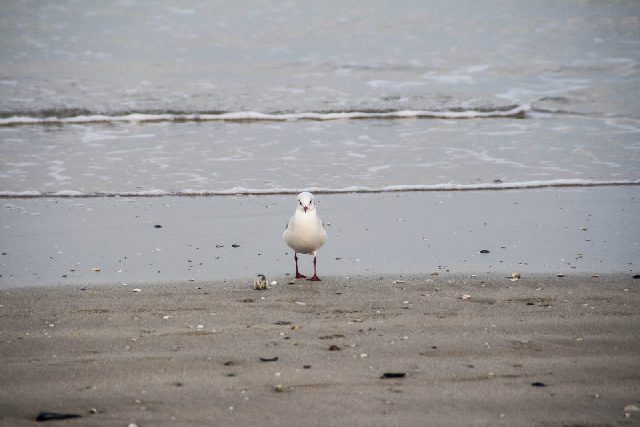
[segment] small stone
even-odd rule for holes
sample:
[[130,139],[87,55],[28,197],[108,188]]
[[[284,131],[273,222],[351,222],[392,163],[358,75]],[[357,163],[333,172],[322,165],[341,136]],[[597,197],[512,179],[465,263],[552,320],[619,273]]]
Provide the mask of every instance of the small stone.
[[482,249],[484,250],[480,250],[479,253],[484,254],[490,253],[490,251],[486,249]]
[[335,345],[331,345],[328,350],[331,351],[341,351],[341,348],[339,346]]
[[629,404],[624,407],[623,411],[626,413],[636,412],[640,411],[640,408],[637,406],[633,404]]
[[398,378],[404,378],[406,375],[406,373],[402,372],[386,372],[382,374],[381,379]]
[[284,388],[282,384],[278,384],[274,386],[274,391],[277,392],[283,392],[284,390]]
[[97,414],[98,412],[99,411],[95,408],[91,408],[89,411],[90,414]]
[[303,365],[303,369],[311,369],[311,365]]
[[232,244],[233,249],[234,248],[237,248],[241,246],[238,244]]
[[259,357],[260,361],[265,362],[273,362],[278,361],[278,357],[276,356],[272,357]]
[[158,229],[163,227],[162,226],[162,225],[157,224],[153,226],[155,227],[154,228]]
[[637,274],[633,276],[633,279],[640,279],[640,274]]
[[141,289],[137,288],[135,288],[131,291],[135,293],[141,292]]
[[40,412],[36,418],[36,421],[41,422],[55,420],[62,420],[76,418],[80,418],[83,416],[76,414],[65,413],[45,412]]
[[295,301],[295,304],[303,306],[307,305],[306,304],[305,302]]
[[530,384],[532,385],[530,386],[537,387],[544,387],[547,385],[541,382],[534,382]]
[[90,269],[92,270],[91,271],[97,272],[101,272],[101,268],[99,267],[94,267]]
[[561,277],[565,277],[565,275],[561,273],[559,275],[558,273],[556,277],[563,278]]
[[249,298],[245,299],[243,299],[242,302],[245,303],[253,303],[254,301],[253,299]]
[[471,298],[472,297],[468,294],[463,294],[458,297],[458,298],[463,300],[467,300]]

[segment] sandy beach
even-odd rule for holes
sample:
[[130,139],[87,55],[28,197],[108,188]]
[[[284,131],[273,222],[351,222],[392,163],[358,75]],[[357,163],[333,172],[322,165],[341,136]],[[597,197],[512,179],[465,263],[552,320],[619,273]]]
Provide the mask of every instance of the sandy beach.
[[[318,284],[277,276],[278,284],[265,291],[254,290],[250,281],[164,284],[135,287],[122,285],[37,287],[4,290],[0,296],[0,418],[1,425],[31,425],[40,412],[72,413],[83,417],[50,423],[58,425],[321,425],[637,425],[638,412],[625,417],[624,407],[637,404],[640,397],[639,282],[630,275],[578,275],[565,277],[524,275],[516,282],[498,274],[482,276],[441,273],[437,275],[328,277]],[[404,378],[382,378],[385,373],[404,374]]]

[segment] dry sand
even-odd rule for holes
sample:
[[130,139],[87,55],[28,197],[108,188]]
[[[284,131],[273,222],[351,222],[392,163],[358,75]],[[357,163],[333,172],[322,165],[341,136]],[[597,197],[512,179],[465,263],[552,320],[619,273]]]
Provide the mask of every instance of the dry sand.
[[[53,425],[214,425],[218,426],[271,425],[545,425],[638,425],[640,412],[625,418],[624,407],[630,404],[640,406],[640,283],[632,275],[526,276],[514,283],[501,275],[481,276],[441,275],[329,277],[318,283],[299,281],[291,286],[285,276],[270,290],[254,291],[249,281],[141,285],[136,293],[133,286],[113,285],[86,287],[69,286],[2,290],[0,297],[0,425],[31,425],[40,411],[80,414],[82,418],[46,423]],[[385,372],[406,372],[406,378],[380,379]],[[278,357],[278,361],[262,362],[260,358]]]

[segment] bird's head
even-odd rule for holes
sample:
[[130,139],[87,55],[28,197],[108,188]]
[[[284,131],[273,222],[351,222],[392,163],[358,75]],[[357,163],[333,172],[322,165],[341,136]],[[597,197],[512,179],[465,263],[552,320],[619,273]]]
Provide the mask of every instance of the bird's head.
[[302,213],[312,212],[316,210],[315,202],[312,194],[308,192],[303,192],[299,194],[297,199],[298,203],[297,210],[304,212]]

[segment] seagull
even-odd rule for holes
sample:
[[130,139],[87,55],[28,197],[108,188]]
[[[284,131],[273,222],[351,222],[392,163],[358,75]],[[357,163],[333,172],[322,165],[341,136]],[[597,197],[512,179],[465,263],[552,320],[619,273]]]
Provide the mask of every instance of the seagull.
[[308,280],[315,281],[320,281],[316,269],[318,249],[326,242],[327,236],[323,223],[317,215],[315,202],[312,194],[308,192],[303,192],[298,195],[296,210],[286,226],[283,236],[284,241],[294,250],[294,257],[296,269],[296,279],[307,277],[299,273],[298,266],[298,253],[311,254],[314,256],[314,275]]

